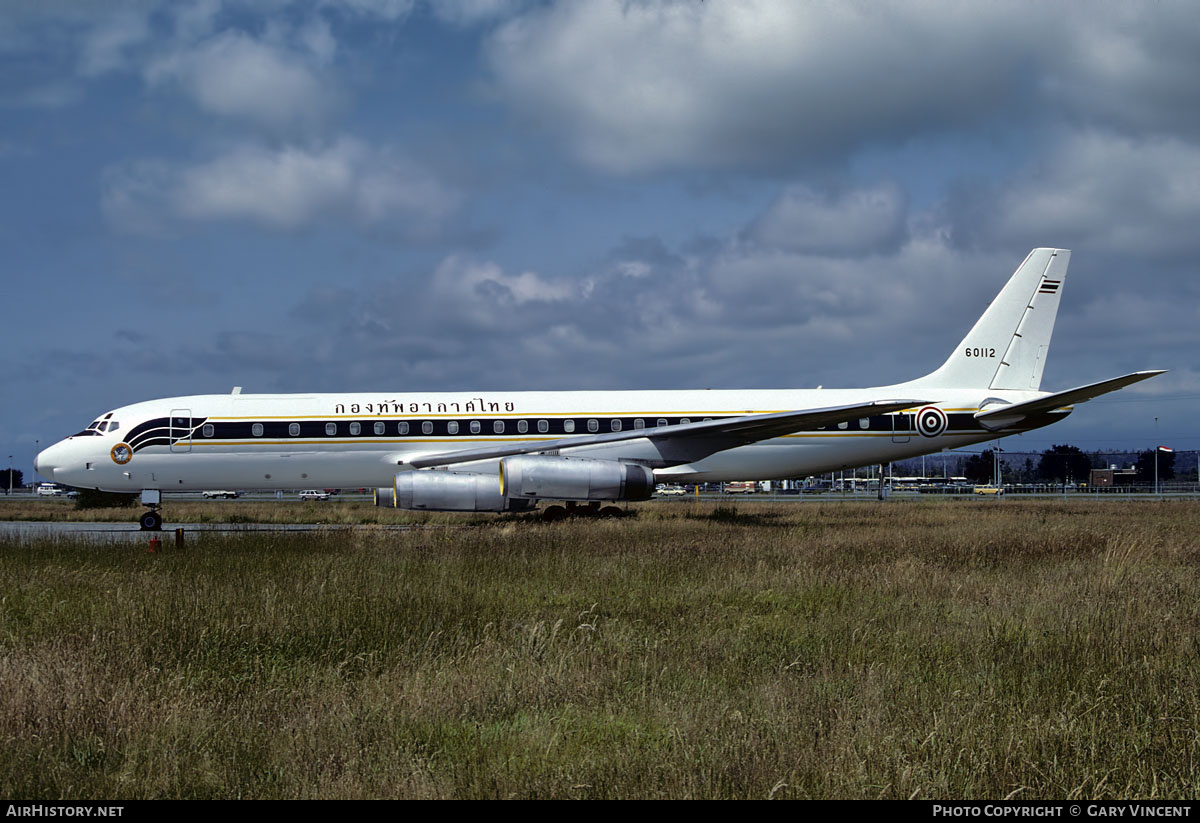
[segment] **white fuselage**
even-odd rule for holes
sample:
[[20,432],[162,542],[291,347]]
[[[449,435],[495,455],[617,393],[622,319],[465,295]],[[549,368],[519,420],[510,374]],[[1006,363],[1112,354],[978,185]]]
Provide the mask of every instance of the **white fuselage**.
[[[601,432],[656,427],[716,418],[853,404],[889,396],[926,398],[947,415],[944,432],[919,432],[914,412],[887,414],[794,433],[715,453],[695,462],[664,466],[647,438],[570,449],[569,455],[645,463],[666,483],[794,478],[887,462],[973,444],[1028,430],[1030,426],[990,432],[972,418],[985,402],[1019,402],[1044,396],[1046,392],[984,389],[926,389],[904,384],[879,388],[834,390],[721,390],[584,392],[384,393],[294,395],[199,395],[144,402],[122,407],[105,416],[106,425],[69,437],[40,453],[35,468],[45,478],[71,486],[112,491],[190,491],[217,488],[290,489],[314,487],[347,488],[385,486],[416,457],[464,449],[566,439]],[[457,465],[461,471],[495,472],[496,460]]]

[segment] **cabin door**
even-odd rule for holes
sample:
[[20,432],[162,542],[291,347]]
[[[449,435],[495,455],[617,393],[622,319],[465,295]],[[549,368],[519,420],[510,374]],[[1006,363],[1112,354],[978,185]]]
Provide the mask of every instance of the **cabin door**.
[[898,443],[908,443],[912,435],[913,415],[908,413],[898,413],[889,415],[893,422],[892,441]]
[[174,453],[190,452],[192,448],[192,417],[190,409],[173,409],[170,414],[169,431],[170,451]]

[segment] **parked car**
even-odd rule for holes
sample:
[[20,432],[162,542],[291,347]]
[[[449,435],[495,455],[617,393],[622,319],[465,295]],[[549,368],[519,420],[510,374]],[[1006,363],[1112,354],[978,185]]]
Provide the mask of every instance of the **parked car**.
[[60,487],[53,483],[40,483],[37,488],[37,494],[43,496],[67,496],[67,489]]
[[662,496],[682,496],[687,494],[687,490],[682,485],[662,485],[657,488],[655,494]]
[[328,492],[321,490],[305,490],[300,492],[299,497],[303,500],[328,500],[330,496]]
[[235,499],[239,497],[241,493],[239,491],[223,490],[208,490],[203,492],[203,497],[206,499]]
[[974,494],[979,495],[991,495],[1002,496],[1004,493],[1004,488],[993,485],[978,485],[974,487]]

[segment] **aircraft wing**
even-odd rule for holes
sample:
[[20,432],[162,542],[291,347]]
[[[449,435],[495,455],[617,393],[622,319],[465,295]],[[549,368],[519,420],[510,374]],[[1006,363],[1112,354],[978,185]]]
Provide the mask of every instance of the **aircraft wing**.
[[1054,411],[1078,403],[1083,402],[1143,380],[1162,374],[1166,370],[1146,370],[1060,392],[1033,400],[978,412],[974,416],[986,430],[995,431],[1017,424],[1028,418]]
[[599,434],[592,434],[506,446],[486,447],[423,455],[404,462],[418,469],[506,457],[516,455],[573,449],[579,447],[648,438],[667,451],[680,454],[679,463],[690,462],[726,449],[792,433],[813,426],[833,425],[865,416],[884,414],[927,404],[932,401],[913,399],[899,400],[884,400],[816,409],[738,416],[666,426]]

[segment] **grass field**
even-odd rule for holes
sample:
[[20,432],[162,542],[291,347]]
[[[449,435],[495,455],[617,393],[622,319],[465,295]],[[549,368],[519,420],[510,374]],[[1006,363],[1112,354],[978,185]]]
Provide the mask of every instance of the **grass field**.
[[1200,504],[964,501],[957,503],[641,506],[635,519],[544,524],[517,518],[452,518],[404,533],[359,527],[296,535],[190,536],[187,548],[148,555],[141,549],[38,540],[0,543],[0,796],[15,798],[593,797],[1194,798],[1200,795]]

